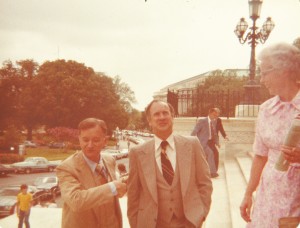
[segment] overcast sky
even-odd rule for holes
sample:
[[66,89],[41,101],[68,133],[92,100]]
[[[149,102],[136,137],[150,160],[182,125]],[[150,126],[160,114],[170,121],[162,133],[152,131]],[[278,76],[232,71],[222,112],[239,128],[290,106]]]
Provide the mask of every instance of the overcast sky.
[[[250,48],[248,44],[241,45],[233,32],[240,18],[245,17],[249,25],[253,24],[249,15],[248,0],[146,0],[85,0],[0,0],[0,63],[6,60],[17,61],[27,59],[32,59],[40,64],[58,59],[74,60],[105,74],[112,77],[119,75],[130,87],[134,91],[138,102],[134,107],[142,111],[151,100],[154,92],[168,85],[211,70],[234,68],[248,68],[250,57]],[[300,34],[300,0],[264,0],[262,7],[261,16],[257,21],[259,28],[268,16],[272,17],[275,27],[266,43],[257,47],[257,54],[265,45],[281,41],[292,43]]]

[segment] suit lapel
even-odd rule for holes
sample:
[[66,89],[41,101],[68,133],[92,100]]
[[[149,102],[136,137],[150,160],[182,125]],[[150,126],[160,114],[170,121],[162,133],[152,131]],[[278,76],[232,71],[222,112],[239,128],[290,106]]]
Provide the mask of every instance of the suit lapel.
[[[81,181],[81,182],[85,188],[86,189],[93,187],[95,187],[97,184],[93,174],[90,168],[84,159],[83,154],[83,152],[79,152],[78,156],[75,158],[77,158],[76,161],[77,164],[75,170],[76,168],[79,174],[79,177]],[[86,174],[91,173],[88,175]]]
[[192,149],[191,144],[189,144],[187,140],[186,141],[183,137],[176,135],[174,135],[174,139],[175,143],[177,158],[178,165],[180,178],[181,188],[183,198],[184,197],[186,193],[190,179],[192,159]]
[[155,149],[154,140],[151,140],[147,145],[143,151],[139,151],[136,153],[138,153],[141,165],[145,180],[146,183],[149,191],[155,202],[157,203],[157,191],[156,172],[156,165],[155,154],[154,156]]

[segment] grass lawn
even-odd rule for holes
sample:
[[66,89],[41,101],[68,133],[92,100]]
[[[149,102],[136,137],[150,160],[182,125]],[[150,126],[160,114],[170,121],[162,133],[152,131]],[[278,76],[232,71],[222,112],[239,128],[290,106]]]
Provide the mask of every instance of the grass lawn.
[[76,152],[75,150],[58,149],[54,149],[46,148],[40,147],[42,148],[26,148],[26,153],[25,158],[29,157],[33,157],[37,156],[40,157],[44,157],[48,159],[49,161],[58,160],[63,160],[65,159]]

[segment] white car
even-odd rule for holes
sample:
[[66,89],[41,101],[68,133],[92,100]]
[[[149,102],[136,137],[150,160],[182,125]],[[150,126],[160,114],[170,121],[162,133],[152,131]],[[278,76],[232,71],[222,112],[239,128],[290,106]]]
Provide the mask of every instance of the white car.
[[121,160],[119,159],[127,158],[128,156],[128,149],[116,150],[118,149],[104,149],[101,153],[105,154],[109,154],[113,156],[116,160]]
[[32,148],[36,148],[37,146],[37,144],[31,141],[27,141],[29,140],[25,141],[24,140],[23,144],[25,147]]
[[48,161],[46,158],[42,157],[28,157],[22,162],[20,162],[14,163],[10,166],[14,169],[15,173],[24,173],[28,174],[34,172],[42,172],[40,171],[49,172],[53,172],[56,167],[58,166],[61,161]]

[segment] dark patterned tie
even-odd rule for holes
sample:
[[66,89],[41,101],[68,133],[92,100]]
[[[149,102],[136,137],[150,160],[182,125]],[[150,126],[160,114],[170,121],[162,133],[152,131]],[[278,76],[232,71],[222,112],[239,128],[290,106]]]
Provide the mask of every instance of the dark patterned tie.
[[96,172],[100,175],[107,181],[108,180],[108,176],[107,172],[105,168],[102,164],[97,164],[96,168]]
[[168,144],[168,142],[166,141],[162,141],[161,146],[161,158],[162,172],[165,179],[168,183],[170,186],[172,183],[174,175],[174,171],[172,167],[171,163],[166,153],[166,148]]

